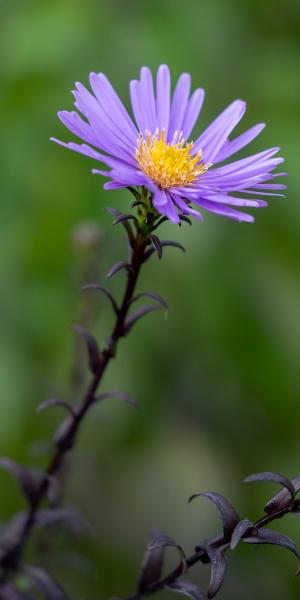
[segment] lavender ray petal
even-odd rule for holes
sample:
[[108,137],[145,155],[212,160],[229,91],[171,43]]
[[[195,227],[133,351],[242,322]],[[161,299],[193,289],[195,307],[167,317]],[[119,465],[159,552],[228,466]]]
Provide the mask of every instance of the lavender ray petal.
[[198,138],[195,143],[193,149],[193,154],[196,154],[199,150],[203,150],[203,152],[206,162],[211,162],[212,160],[217,154],[226,140],[226,139],[245,112],[246,106],[244,102],[240,100],[236,100],[229,105],[204,131]]
[[214,163],[221,162],[228,158],[240,150],[247,145],[261,133],[265,126],[264,122],[254,126],[235,138],[234,140],[228,140],[224,145],[220,151],[215,158]]
[[172,197],[174,201],[183,213],[188,214],[189,214],[199,220],[203,220],[203,217],[200,212],[196,210],[191,208],[181,197],[177,195],[172,193]]
[[206,200],[223,204],[227,204],[232,206],[251,207],[258,208],[267,206],[268,204],[266,201],[258,199],[250,200],[246,198],[240,198],[231,196],[226,194],[222,194],[218,193],[219,194],[214,194],[201,196]]
[[98,145],[106,151],[115,154],[121,158],[128,158],[133,162],[134,146],[122,131],[116,124],[118,120],[117,116],[113,112],[109,117],[96,99],[80,82],[76,84],[77,89],[73,93],[76,101],[75,105],[81,113],[85,115],[88,119],[98,140]]
[[188,102],[191,82],[191,78],[189,74],[183,73],[180,77],[176,85],[171,105],[170,119],[169,126],[168,139],[169,143],[172,143],[174,135],[176,131],[180,133],[182,126]]
[[151,70],[147,67],[142,67],[140,77],[140,101],[144,108],[145,114],[145,119],[147,123],[147,128],[150,132],[154,133],[158,127],[156,113],[156,106],[154,92],[153,80]]
[[157,121],[158,127],[160,131],[164,129],[166,138],[167,140],[168,134],[170,111],[170,95],[171,81],[169,69],[166,65],[160,65],[157,73],[156,88],[156,107]]
[[108,116],[114,115],[116,117],[115,122],[119,130],[125,134],[132,144],[135,144],[138,136],[138,132],[123,104],[109,81],[103,73],[95,74],[97,73],[90,73],[90,83],[93,91],[99,103]]
[[184,117],[182,126],[183,138],[188,139],[193,129],[198,118],[203,104],[205,93],[203,89],[197,88],[193,93],[188,103]]
[[95,146],[97,146],[98,141],[95,135],[91,126],[82,119],[76,111],[69,112],[67,111],[58,111],[58,116],[63,125],[73,133],[84,141]]
[[169,219],[174,223],[179,223],[180,219],[173,203],[169,195],[163,190],[157,188],[154,194],[152,201],[153,205],[159,213],[165,216]]
[[194,200],[199,206],[213,213],[233,219],[239,222],[254,222],[254,217],[250,215],[241,212],[233,209],[225,205],[221,205],[211,201],[206,200],[202,198],[198,200]]

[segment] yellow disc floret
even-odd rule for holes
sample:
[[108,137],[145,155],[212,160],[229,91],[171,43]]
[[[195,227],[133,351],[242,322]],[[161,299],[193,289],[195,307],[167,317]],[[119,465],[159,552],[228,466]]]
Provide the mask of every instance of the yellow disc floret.
[[181,134],[175,133],[171,145],[166,140],[164,131],[156,132],[153,136],[149,133],[139,135],[135,156],[142,171],[155,183],[162,189],[177,187],[183,187],[189,185],[200,175],[205,173],[210,165],[205,165],[202,161],[202,152],[201,150],[194,155],[191,154],[193,143],[186,143]]

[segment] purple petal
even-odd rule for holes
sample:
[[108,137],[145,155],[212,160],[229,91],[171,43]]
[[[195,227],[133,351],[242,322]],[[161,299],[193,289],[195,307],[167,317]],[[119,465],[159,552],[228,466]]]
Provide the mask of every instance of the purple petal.
[[194,127],[199,115],[201,109],[203,104],[205,93],[203,89],[200,88],[195,90],[190,99],[187,106],[182,126],[183,137],[187,140],[189,137]]
[[275,155],[279,151],[280,147],[276,147],[267,150],[247,157],[230,163],[222,167],[211,169],[207,172],[206,179],[208,180],[212,177],[221,176],[234,173],[240,173],[251,165],[258,166],[262,164],[269,164],[265,162]]
[[82,119],[76,111],[69,112],[67,111],[60,111],[57,113],[60,120],[63,124],[66,127],[73,133],[80,138],[86,142],[96,146],[98,141],[91,126]]
[[60,145],[78,153],[82,154],[101,162],[106,165],[112,168],[117,166],[121,166],[125,164],[124,162],[112,157],[103,154],[98,152],[86,144],[79,144],[72,142],[66,143],[62,141],[52,137],[50,140]]
[[[81,84],[77,82],[77,91],[73,91],[76,100],[75,105],[88,119],[98,140],[97,145],[102,149],[120,158],[128,161],[134,163],[134,147],[127,138],[125,134],[120,132],[120,128],[118,128],[112,118],[107,115],[94,96]],[[117,121],[117,116],[115,120]]]
[[242,117],[246,109],[246,103],[240,100],[236,100],[229,105],[207,128],[196,141],[193,148],[193,154],[197,153],[200,149],[203,151],[203,155],[205,162],[212,162],[217,155],[229,135]]
[[174,201],[180,209],[182,213],[189,214],[199,220],[203,220],[203,216],[197,210],[193,209],[181,198],[177,195],[172,193],[172,197]]
[[158,127],[160,131],[165,130],[165,134],[167,139],[168,133],[169,122],[170,112],[170,90],[171,84],[169,68],[165,65],[161,65],[158,70],[157,74],[156,89],[156,107],[157,121]]
[[138,136],[138,132],[123,104],[109,81],[103,73],[95,74],[97,73],[90,73],[90,83],[94,93],[99,103],[108,116],[114,115],[115,119],[115,123],[120,131],[135,145]]
[[198,205],[210,212],[233,219],[239,222],[254,222],[254,217],[250,215],[240,212],[229,207],[225,205],[221,205],[215,202],[203,199],[199,199],[197,202]]
[[154,194],[152,202],[157,211],[161,214],[165,216],[169,219],[174,223],[179,223],[180,219],[173,203],[169,195],[163,190],[157,188]]
[[146,184],[146,179],[144,175],[136,169],[134,169],[129,166],[122,166],[115,168],[109,172],[103,172],[102,170],[94,169],[92,171],[93,174],[97,174],[104,175],[110,177],[116,181],[127,185],[138,186],[142,186]]
[[258,199],[251,200],[244,198],[239,198],[231,196],[226,194],[222,194],[218,193],[219,194],[214,194],[203,196],[204,199],[214,202],[231,205],[233,206],[250,207],[258,208],[267,206],[268,204],[266,201]]
[[180,77],[177,83],[174,93],[171,105],[170,121],[169,125],[168,140],[171,144],[172,143],[175,132],[179,133],[181,131],[190,93],[191,78],[189,74],[183,73]]
[[144,134],[147,129],[147,123],[145,119],[145,115],[140,101],[139,81],[133,79],[130,83],[130,92],[131,104],[134,116],[140,132]]
[[141,71],[140,80],[140,101],[144,108],[145,113],[146,127],[151,133],[155,133],[157,128],[156,107],[152,74],[148,67],[142,67]]
[[261,133],[265,126],[263,122],[252,127],[242,134],[238,136],[233,140],[228,140],[224,145],[220,151],[215,158],[215,164],[224,160],[240,150],[247,145]]

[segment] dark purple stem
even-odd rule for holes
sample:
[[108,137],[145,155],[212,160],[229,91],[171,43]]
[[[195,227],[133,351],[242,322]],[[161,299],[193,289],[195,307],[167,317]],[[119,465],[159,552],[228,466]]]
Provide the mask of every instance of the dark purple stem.
[[[165,576],[157,581],[154,582],[142,590],[138,591],[132,595],[127,597],[125,600],[137,600],[155,593],[161,591],[164,587],[176,582],[177,579],[183,575],[194,565],[200,562],[205,563],[209,563],[210,561],[204,548],[193,553],[190,557],[186,558],[185,563],[181,562],[175,569]],[[261,529],[270,523],[274,520],[279,519],[286,515],[291,513],[291,506],[285,508],[272,513],[272,514],[263,516],[253,523],[253,529]],[[220,536],[210,541],[210,546],[221,550],[225,550],[230,547],[230,541],[222,536]],[[300,501],[296,501],[294,504],[294,508],[299,507]],[[246,532],[244,536],[246,538]]]
[[28,510],[22,530],[15,543],[1,558],[2,572],[0,578],[0,583],[5,582],[11,572],[15,571],[21,561],[26,546],[35,523],[36,516],[42,502],[45,498],[48,490],[49,482],[53,476],[58,474],[66,456],[73,447],[78,432],[85,416],[94,402],[96,392],[102,380],[103,375],[111,359],[115,358],[117,343],[123,335],[125,321],[135,289],[140,270],[144,259],[146,240],[141,234],[137,232],[131,251],[130,267],[127,271],[127,283],[120,308],[118,310],[112,332],[106,346],[102,352],[99,364],[88,386],[82,399],[73,410],[63,434],[60,438],[53,455],[45,471],[35,497]]

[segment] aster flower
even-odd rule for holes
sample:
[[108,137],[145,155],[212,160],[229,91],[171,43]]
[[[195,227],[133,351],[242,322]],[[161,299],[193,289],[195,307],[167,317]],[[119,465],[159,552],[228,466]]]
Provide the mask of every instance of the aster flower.
[[134,121],[130,116],[105,74],[90,73],[91,92],[78,82],[74,91],[75,106],[84,118],[76,112],[61,111],[58,115],[63,124],[85,143],[64,142],[51,138],[56,142],[72,150],[91,157],[106,166],[109,170],[93,169],[93,173],[104,175],[111,180],[103,185],[106,190],[131,187],[147,190],[151,205],[160,214],[178,224],[181,215],[190,215],[202,220],[199,208],[240,221],[253,222],[253,217],[240,211],[236,207],[261,207],[267,204],[260,196],[279,196],[278,190],[285,190],[285,185],[273,182],[277,177],[286,174],[273,172],[284,159],[275,156],[280,148],[275,147],[244,158],[225,163],[228,159],[251,142],[266,126],[260,122],[232,140],[229,136],[245,114],[246,104],[241,100],[235,100],[193,141],[188,141],[199,115],[204,99],[204,89],[198,88],[190,96],[191,76],[184,72],[178,80],[172,97],[170,72],[166,64],[158,68],[155,88],[150,68],[142,67],[139,80],[130,81],[130,96]]

